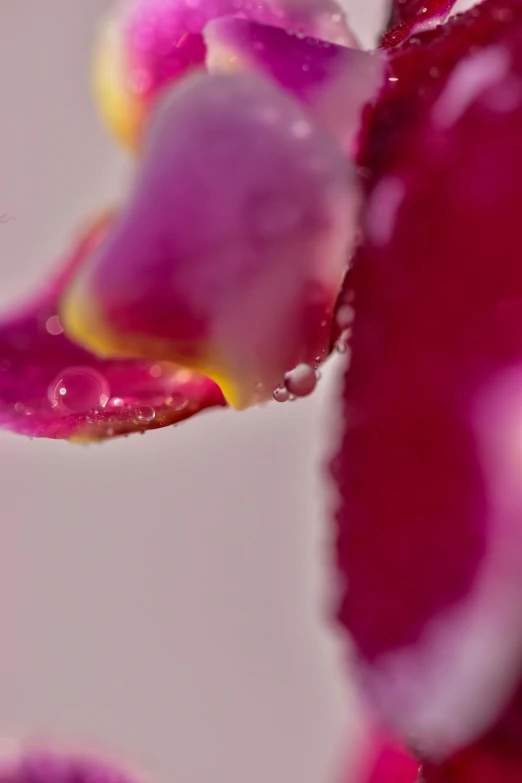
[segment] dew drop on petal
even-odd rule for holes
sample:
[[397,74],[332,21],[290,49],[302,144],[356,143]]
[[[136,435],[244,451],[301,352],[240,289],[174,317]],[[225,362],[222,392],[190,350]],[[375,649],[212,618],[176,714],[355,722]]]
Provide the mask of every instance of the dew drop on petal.
[[136,412],[136,416],[139,421],[148,422],[153,421],[156,415],[154,408],[145,405],[140,407]]
[[71,367],[64,370],[50,385],[48,391],[48,398],[53,407],[59,406],[64,410],[75,414],[85,413],[99,407],[105,407],[109,398],[109,386],[105,377],[95,370],[87,367]]
[[351,326],[353,322],[355,316],[355,312],[353,307],[349,305],[342,305],[337,312],[336,316],[336,320],[338,327],[342,330],[344,330]]
[[285,375],[285,386],[289,393],[296,397],[303,397],[312,393],[317,385],[317,374],[312,366],[305,364],[300,364],[293,370]]
[[188,399],[184,395],[177,393],[165,398],[165,404],[169,407],[177,411],[182,410],[187,407],[188,403]]
[[57,336],[63,333],[64,331],[59,318],[57,315],[55,315],[48,318],[45,325],[46,330],[50,335]]
[[162,375],[163,371],[161,366],[157,364],[151,366],[149,370],[149,375],[150,373],[151,377],[158,378]]
[[273,397],[275,401],[282,403],[288,401],[289,397],[289,392],[286,387],[282,387],[276,389],[273,393]]

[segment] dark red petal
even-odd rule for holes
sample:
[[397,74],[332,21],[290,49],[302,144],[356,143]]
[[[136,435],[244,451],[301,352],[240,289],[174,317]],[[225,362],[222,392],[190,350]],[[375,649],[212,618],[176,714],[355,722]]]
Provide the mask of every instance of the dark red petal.
[[383,37],[382,44],[385,48],[396,45],[412,35],[422,31],[432,29],[444,21],[449,15],[457,0],[394,0],[390,19],[386,33]]
[[512,3],[489,3],[426,38],[428,45],[417,52],[411,43],[391,61],[400,86],[374,114],[364,157],[370,184],[364,223],[365,239],[346,287],[356,295],[351,367],[346,378],[344,398],[345,435],[333,472],[339,485],[338,555],[342,584],[340,618],[355,640],[359,678],[373,704],[402,735],[428,754],[445,755],[483,733],[509,699],[522,664],[522,484],[520,477],[522,430],[522,87],[522,23]]
[[140,360],[106,361],[99,359],[70,341],[63,332],[58,316],[58,302],[63,288],[82,260],[94,250],[106,232],[110,219],[104,219],[89,228],[79,241],[64,268],[49,285],[28,303],[0,321],[0,427],[34,437],[62,438],[80,441],[97,440],[136,431],[140,432],[177,423],[207,407],[225,404],[219,388],[207,378],[179,367]]

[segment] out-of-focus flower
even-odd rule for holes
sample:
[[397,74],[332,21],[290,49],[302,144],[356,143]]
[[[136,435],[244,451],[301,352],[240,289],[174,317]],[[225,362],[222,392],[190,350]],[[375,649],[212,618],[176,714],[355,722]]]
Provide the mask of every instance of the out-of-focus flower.
[[422,783],[513,783],[522,779],[522,617],[520,597],[522,585],[522,344],[520,339],[522,160],[522,7],[520,0],[484,0],[481,6],[443,24],[453,4],[450,0],[396,0],[379,54],[354,51],[341,12],[315,3],[230,7],[220,2],[127,1],[112,19],[112,43],[98,61],[103,107],[115,132],[142,153],[132,193],[118,214],[87,232],[67,269],[34,304],[1,324],[0,424],[18,431],[52,437],[98,438],[175,422],[203,408],[227,402],[239,409],[266,399],[311,393],[318,368],[339,336],[352,353],[342,395],[342,443],[331,468],[340,493],[336,517],[341,622],[352,634],[356,678],[379,723],[395,733],[411,755],[386,742],[370,751],[358,783],[413,783],[420,762]]
[[[342,12],[308,0],[262,5],[249,17],[279,23],[278,27],[247,20],[241,8],[225,19],[226,5],[127,0],[118,6],[113,22],[132,50],[140,50],[154,79],[139,165],[129,200],[102,225],[87,232],[66,267],[34,302],[5,318],[0,327],[4,373],[0,375],[0,424],[25,434],[81,440],[98,439],[175,423],[207,407],[228,403],[239,409],[268,399],[309,393],[316,384],[316,368],[331,353],[334,307],[358,236],[361,192],[352,153],[357,147],[362,109],[380,90],[384,77],[385,57],[284,30],[291,23],[306,31],[340,31],[337,39],[351,41]],[[196,24],[206,60],[198,74],[168,58],[180,23],[188,36]],[[135,56],[119,64],[127,84],[135,77]],[[124,120],[133,123],[133,108],[120,102]],[[104,84],[111,85],[111,70],[104,72]]]

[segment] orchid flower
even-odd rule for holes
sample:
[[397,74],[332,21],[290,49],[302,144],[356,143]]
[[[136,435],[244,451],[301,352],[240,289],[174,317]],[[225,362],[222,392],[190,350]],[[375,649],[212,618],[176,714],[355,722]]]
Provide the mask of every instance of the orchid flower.
[[[490,0],[448,21],[452,0],[395,0],[378,50],[361,52],[340,8],[318,0],[263,0],[258,4],[224,0],[127,0],[117,7],[102,31],[95,61],[95,90],[106,126],[136,157],[135,179],[126,203],[91,221],[50,283],[34,299],[0,323],[0,425],[27,435],[85,441],[175,424],[204,409],[227,404],[237,409],[313,392],[319,368],[337,344],[352,355],[344,376],[339,426],[343,436],[330,470],[339,492],[335,516],[340,624],[351,634],[354,675],[379,728],[351,783],[513,783],[522,780],[521,704],[522,460],[522,346],[517,335],[522,288],[519,268],[522,191],[522,0]],[[381,742],[382,731],[398,739]]]

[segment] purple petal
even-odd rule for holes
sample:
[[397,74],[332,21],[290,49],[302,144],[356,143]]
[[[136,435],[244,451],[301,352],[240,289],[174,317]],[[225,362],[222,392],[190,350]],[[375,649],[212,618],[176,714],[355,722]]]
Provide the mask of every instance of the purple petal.
[[168,360],[192,367],[215,379],[236,408],[269,398],[287,371],[302,363],[316,365],[328,352],[331,316],[337,292],[351,253],[358,218],[359,192],[354,169],[330,136],[315,126],[303,109],[269,82],[250,75],[229,76],[195,76],[174,88],[159,112],[146,147],[144,160],[129,204],[102,247],[82,269],[63,303],[64,324],[70,335],[104,355]]
[[323,42],[314,38],[299,36],[274,27],[227,16],[209,23],[204,32],[207,49],[207,67],[211,73],[245,70],[261,73],[270,77],[304,103],[316,121],[338,138],[344,149],[352,149],[359,131],[362,108],[376,96],[384,80],[385,59],[381,52],[371,53]]
[[26,305],[0,321],[0,427],[34,437],[62,438],[80,441],[95,440],[174,424],[207,407],[225,404],[219,389],[208,379],[178,367],[142,361],[103,361],[71,342],[64,333],[58,315],[58,302],[63,288],[73,271],[88,253],[92,252],[107,229],[107,220],[90,228],[80,241],[65,268],[45,289]]
[[133,772],[85,752],[68,752],[44,746],[31,745],[26,747],[21,743],[14,742],[4,743],[0,767],[0,783],[140,783],[141,778]]
[[201,33],[206,24],[213,19],[229,15],[234,15],[286,29],[298,30],[325,40],[344,45],[357,46],[356,41],[347,26],[343,11],[334,0],[263,0],[256,2],[237,0],[127,0],[118,5],[102,27],[95,59],[95,89],[102,116],[109,127],[125,145],[135,150],[141,148],[144,127],[157,98],[169,83],[197,67],[205,67],[205,46]]

